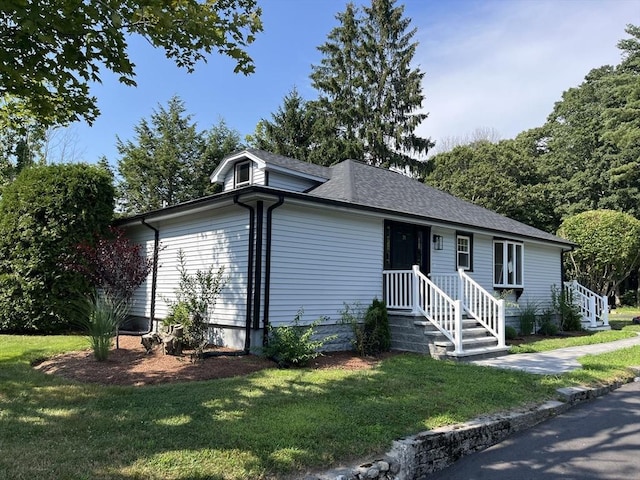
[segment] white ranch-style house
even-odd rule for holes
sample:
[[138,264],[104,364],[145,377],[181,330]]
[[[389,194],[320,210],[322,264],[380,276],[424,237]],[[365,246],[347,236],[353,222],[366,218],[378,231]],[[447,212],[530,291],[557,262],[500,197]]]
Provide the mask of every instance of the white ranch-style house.
[[[246,351],[262,347],[268,326],[289,325],[302,308],[304,323],[323,317],[322,333],[341,333],[330,349],[349,348],[349,328],[339,321],[345,304],[369,305],[374,298],[385,299],[390,315],[393,348],[461,357],[505,351],[505,322],[517,324],[518,306],[530,301],[549,305],[552,288],[562,287],[562,255],[575,246],[568,241],[467,202],[398,173],[347,159],[328,168],[252,148],[227,156],[211,175],[211,181],[223,185],[222,193],[119,220],[130,238],[146,246],[146,254],[154,258],[154,272],[135,294],[132,314],[147,319],[155,330],[168,312],[167,300],[173,297],[178,284],[178,252],[183,251],[190,273],[224,265],[227,282],[209,318],[212,343]],[[570,283],[591,325],[606,323],[606,307],[589,293]]]

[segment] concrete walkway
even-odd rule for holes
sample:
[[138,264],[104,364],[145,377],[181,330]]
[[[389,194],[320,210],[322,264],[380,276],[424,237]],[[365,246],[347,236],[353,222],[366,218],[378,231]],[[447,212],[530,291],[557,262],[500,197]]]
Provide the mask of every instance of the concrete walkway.
[[582,367],[576,359],[586,355],[603,353],[636,345],[640,345],[640,334],[635,337],[606,343],[564,348],[540,353],[532,353],[514,354],[488,359],[469,361],[473,364],[508,369],[522,370],[530,373],[546,375],[562,374]]

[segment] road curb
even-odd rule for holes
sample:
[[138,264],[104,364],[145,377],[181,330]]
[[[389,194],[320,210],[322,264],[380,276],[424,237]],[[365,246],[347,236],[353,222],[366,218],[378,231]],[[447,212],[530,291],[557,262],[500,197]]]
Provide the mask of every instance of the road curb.
[[[565,387],[557,390],[558,398],[533,407],[479,417],[466,423],[443,427],[423,432],[394,441],[392,449],[380,458],[354,466],[335,469],[324,473],[304,476],[304,480],[361,480],[365,479],[392,480],[411,480],[424,477],[447,467],[464,456],[483,450],[502,441],[511,435],[534,426],[566,411],[575,406],[607,394],[627,383],[640,380],[640,366],[630,368],[636,377],[628,381],[620,381],[599,387]],[[380,464],[388,465],[388,469],[379,469],[375,467]]]

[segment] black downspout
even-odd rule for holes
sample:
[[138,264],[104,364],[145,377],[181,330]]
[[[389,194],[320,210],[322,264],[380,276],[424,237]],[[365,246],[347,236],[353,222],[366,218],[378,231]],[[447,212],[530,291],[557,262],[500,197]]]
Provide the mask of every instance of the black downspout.
[[255,281],[253,310],[253,329],[257,331],[260,327],[260,301],[261,291],[262,269],[262,249],[263,227],[264,205],[263,201],[258,201],[256,206],[257,210],[256,221],[256,234],[255,257]]
[[269,312],[270,302],[271,257],[272,239],[272,223],[273,211],[284,203],[284,196],[280,195],[277,203],[274,204],[268,207],[267,212],[266,250],[265,271],[265,291],[264,306],[263,329],[263,346],[267,346],[268,340]]
[[[159,250],[159,230],[146,222],[143,217],[140,223],[154,231],[154,249],[153,258],[152,283],[150,313],[150,320],[149,327],[146,333],[150,333],[153,327],[155,320],[155,305],[156,301],[157,279],[158,268]],[[157,324],[156,326],[156,333],[157,331]]]
[[238,195],[234,196],[234,203],[249,210],[249,235],[248,256],[247,289],[247,298],[246,319],[245,330],[246,334],[244,351],[249,353],[251,345],[251,321],[252,309],[253,287],[253,262],[254,254],[253,250],[254,244],[254,232],[255,234],[254,223],[255,209],[251,206],[243,203],[239,201],[239,196]]

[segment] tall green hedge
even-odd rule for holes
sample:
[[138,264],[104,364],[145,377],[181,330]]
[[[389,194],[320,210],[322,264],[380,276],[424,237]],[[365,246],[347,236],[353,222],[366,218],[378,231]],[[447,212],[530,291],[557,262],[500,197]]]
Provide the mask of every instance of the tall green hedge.
[[58,332],[69,328],[69,306],[90,288],[80,275],[65,268],[65,256],[73,252],[74,246],[81,242],[91,242],[95,235],[105,232],[112,218],[114,205],[114,193],[111,174],[104,168],[82,164],[60,164],[30,168],[22,172],[13,183],[5,188],[0,199],[0,331],[44,333]]

